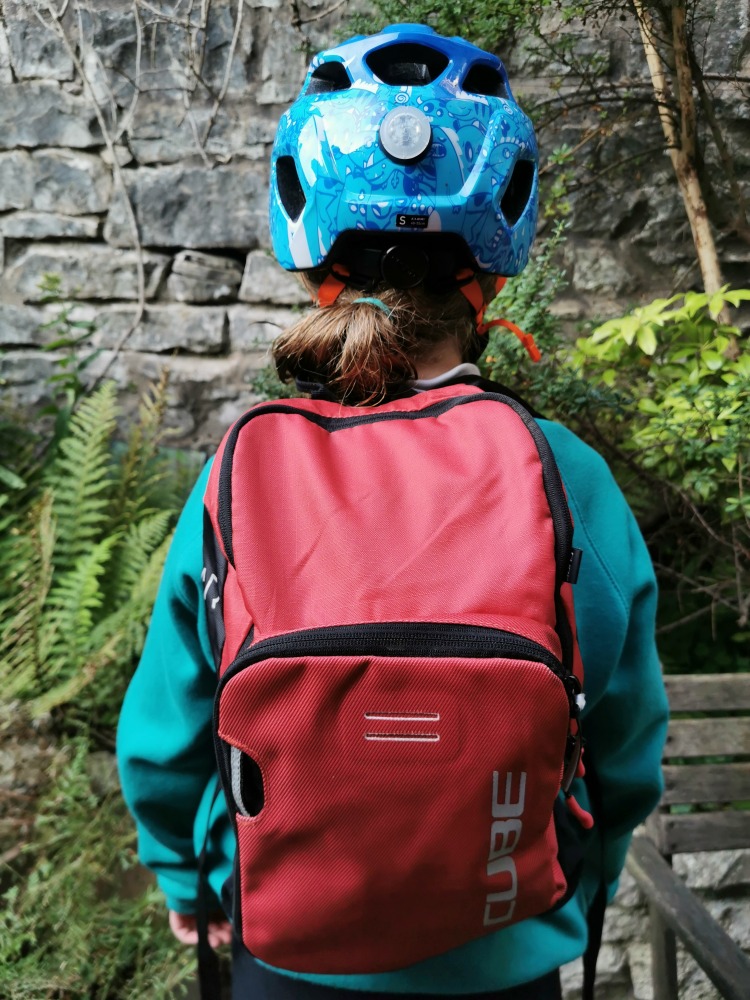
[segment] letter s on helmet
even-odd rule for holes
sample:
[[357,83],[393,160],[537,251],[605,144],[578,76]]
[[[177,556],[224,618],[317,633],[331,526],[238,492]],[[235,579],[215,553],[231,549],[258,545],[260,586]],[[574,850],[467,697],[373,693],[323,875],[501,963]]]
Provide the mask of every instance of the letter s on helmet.
[[[498,58],[457,37],[446,38],[421,25],[398,24],[370,37],[358,36],[313,58],[300,96],[280,120],[272,157],[270,193],[270,227],[275,256],[286,270],[309,269],[339,261],[353,265],[366,278],[385,273],[382,260],[390,252],[397,251],[393,264],[436,279],[462,268],[512,277],[525,268],[535,233],[538,196],[538,155],[533,127],[512,96],[503,64]],[[430,259],[423,269],[409,248]]]

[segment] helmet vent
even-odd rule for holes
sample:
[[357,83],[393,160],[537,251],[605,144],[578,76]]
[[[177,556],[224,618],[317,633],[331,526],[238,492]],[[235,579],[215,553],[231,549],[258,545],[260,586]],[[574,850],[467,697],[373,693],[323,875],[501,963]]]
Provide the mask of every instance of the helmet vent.
[[320,64],[313,72],[306,91],[306,95],[321,93],[327,93],[346,90],[350,88],[352,82],[343,63],[332,61]]
[[518,221],[527,207],[532,190],[535,173],[535,166],[533,162],[524,160],[518,160],[515,165],[511,177],[501,201],[501,210],[508,224],[513,227]]
[[417,43],[401,43],[380,48],[367,55],[366,60],[368,66],[380,81],[390,86],[421,86],[431,83],[443,73],[449,64],[449,58],[439,51]]
[[285,211],[292,221],[297,221],[302,213],[306,203],[306,198],[300,182],[295,161],[292,156],[280,156],[276,163],[276,179],[279,196]]
[[506,82],[502,74],[495,68],[485,64],[477,63],[471,67],[463,81],[462,88],[467,92],[481,95],[498,97],[506,100],[509,96]]

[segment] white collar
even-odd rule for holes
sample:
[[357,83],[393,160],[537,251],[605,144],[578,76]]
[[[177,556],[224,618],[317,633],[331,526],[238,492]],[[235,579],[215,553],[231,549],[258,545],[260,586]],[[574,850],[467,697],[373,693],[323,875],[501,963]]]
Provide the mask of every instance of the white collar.
[[458,378],[468,376],[481,376],[481,372],[475,364],[469,363],[462,363],[449,370],[429,379],[416,379],[411,382],[411,387],[418,391],[423,391],[442,386]]

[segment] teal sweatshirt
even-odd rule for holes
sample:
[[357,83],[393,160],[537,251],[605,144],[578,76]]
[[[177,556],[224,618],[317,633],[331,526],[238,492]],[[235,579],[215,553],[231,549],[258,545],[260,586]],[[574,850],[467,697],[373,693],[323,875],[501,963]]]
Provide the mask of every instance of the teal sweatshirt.
[[[661,792],[660,760],[666,730],[667,706],[655,642],[656,586],[650,558],[636,523],[604,460],[566,428],[543,419],[540,423],[559,465],[575,523],[574,544],[585,552],[575,594],[579,637],[585,672],[586,703],[582,727],[602,785],[603,814],[590,837],[583,876],[575,896],[556,913],[524,921],[405,969],[382,974],[300,977],[335,986],[402,993],[461,994],[508,988],[539,977],[582,954],[587,943],[586,913],[602,878],[612,898],[634,828],[655,807]],[[140,858],[154,871],[170,908],[185,913],[196,912],[196,861],[208,829],[210,885],[217,898],[232,868],[234,837],[223,796],[213,797],[217,782],[211,733],[212,707],[217,680],[209,643],[201,585],[203,500],[209,469],[204,469],[179,519],[159,590],[143,655],[124,700],[118,732],[118,756],[124,797],[137,823]],[[581,806],[590,806],[585,784],[577,779],[572,789]]]

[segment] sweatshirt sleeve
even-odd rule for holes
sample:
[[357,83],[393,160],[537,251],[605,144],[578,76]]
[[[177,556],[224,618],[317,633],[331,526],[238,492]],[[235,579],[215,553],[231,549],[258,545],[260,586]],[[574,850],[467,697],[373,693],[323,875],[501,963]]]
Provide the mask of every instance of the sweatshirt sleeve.
[[574,544],[584,551],[579,579],[574,589],[578,633],[584,667],[586,704],[581,720],[586,747],[583,760],[598,778],[600,803],[592,802],[578,781],[574,792],[594,806],[602,849],[596,863],[612,897],[624,863],[633,829],[656,807],[662,792],[661,758],[666,734],[668,708],[655,636],[657,586],[651,560],[636,520],[604,460],[570,431],[545,421],[542,425],[558,459],[575,523]]
[[195,819],[207,797],[207,789],[215,774],[211,722],[216,676],[211,657],[200,585],[202,550],[203,499],[210,463],[202,472],[180,516],[165,565],[142,657],[127,691],[118,724],[117,756],[124,799],[136,821],[140,861],[154,871],[170,908],[183,912],[193,912],[197,893],[196,852],[194,842]]

